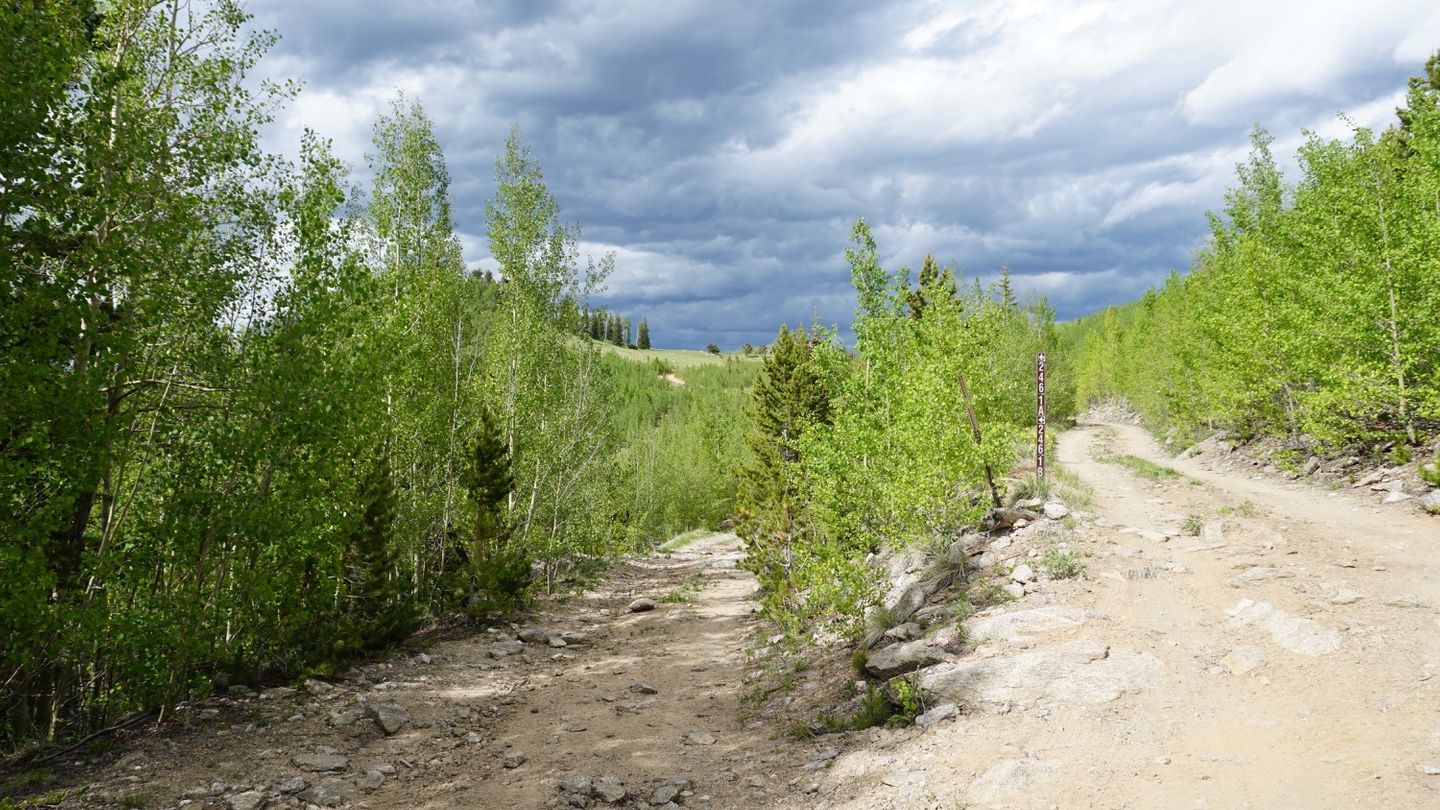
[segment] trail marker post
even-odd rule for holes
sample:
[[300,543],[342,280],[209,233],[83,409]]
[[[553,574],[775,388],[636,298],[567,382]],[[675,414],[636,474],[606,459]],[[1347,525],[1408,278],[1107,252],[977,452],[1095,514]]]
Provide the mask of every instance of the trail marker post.
[[1036,375],[1037,409],[1036,460],[1037,478],[1043,482],[1045,478],[1046,420],[1046,353],[1037,353]]

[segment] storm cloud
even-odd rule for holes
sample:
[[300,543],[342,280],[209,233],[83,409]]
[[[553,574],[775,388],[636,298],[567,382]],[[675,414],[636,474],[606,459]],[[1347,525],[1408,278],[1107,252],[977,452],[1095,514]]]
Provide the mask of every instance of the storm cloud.
[[1205,210],[1219,208],[1256,122],[1278,135],[1277,154],[1288,161],[1304,129],[1339,138],[1353,125],[1384,127],[1402,101],[1405,81],[1440,44],[1440,11],[1431,0],[1382,3],[1155,0],[1151,2],[801,2],[745,3],[587,0],[376,3],[254,1],[254,23],[283,37],[260,71],[302,80],[305,88],[267,134],[273,148],[292,153],[305,126],[333,139],[342,158],[362,168],[373,118],[399,90],[423,102],[445,147],[466,260],[474,267],[494,267],[484,241],[483,205],[493,192],[493,161],[513,123],[539,159],[566,220],[582,225],[584,252],[616,254],[616,272],[597,303],[650,321],[657,345],[684,347],[768,342],[779,323],[848,325],[855,304],[842,255],[855,217],[871,223],[887,267],[917,266],[926,253],[989,281],[1008,263],[1020,291],[1045,294],[1064,319],[1132,298],[1176,268],[1184,270],[1206,235]]

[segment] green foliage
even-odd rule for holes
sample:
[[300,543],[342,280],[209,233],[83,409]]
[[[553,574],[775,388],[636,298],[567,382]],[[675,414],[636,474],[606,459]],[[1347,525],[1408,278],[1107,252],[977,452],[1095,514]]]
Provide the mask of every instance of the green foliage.
[[1048,547],[1042,556],[1040,564],[1042,568],[1051,579],[1068,579],[1085,576],[1089,568],[1083,561],[1080,553],[1072,550]]
[[[863,631],[865,615],[876,615],[882,574],[866,560],[874,552],[951,538],[978,522],[989,507],[985,470],[1008,470],[1034,426],[1034,370],[1037,352],[1052,352],[1051,374],[1057,391],[1066,390],[1067,364],[1059,359],[1053,314],[1043,300],[1022,306],[1004,282],[994,289],[961,288],[954,272],[928,258],[913,289],[906,270],[889,273],[880,266],[877,247],[866,224],[857,221],[847,255],[859,304],[854,323],[855,352],[845,351],[831,331],[782,331],[766,356],[764,373],[755,393],[755,459],[742,490],[740,531],[762,583],[766,613],[788,628],[827,629],[853,636]],[[982,432],[979,443],[972,434],[958,380],[964,376]],[[1068,394],[1052,400],[1051,418],[1068,417]]]
[[1067,343],[1077,355],[1076,395],[1085,404],[1123,396],[1156,429],[1187,442],[1224,427],[1241,437],[1274,436],[1306,450],[1372,447],[1393,441],[1412,448],[1440,426],[1440,320],[1433,314],[1440,310],[1440,221],[1434,214],[1440,188],[1440,112],[1431,59],[1426,76],[1414,80],[1397,126],[1379,134],[1358,127],[1348,141],[1326,141],[1311,133],[1299,151],[1300,182],[1287,185],[1271,152],[1273,137],[1257,128],[1251,158],[1237,167],[1238,184],[1227,196],[1224,212],[1211,216],[1212,237],[1184,278],[1177,273],[1139,301],[1083,319],[1065,328]]
[[1184,533],[1191,536],[1197,536],[1201,533],[1204,523],[1204,516],[1192,513],[1186,516],[1180,527]]
[[706,345],[705,351],[710,354],[717,355],[721,353],[721,351],[717,344],[711,342]]
[[532,156],[512,134],[497,162],[497,193],[486,210],[485,232],[501,278],[467,271],[460,255],[444,153],[421,104],[401,96],[375,122],[367,191],[357,190],[323,138],[307,131],[295,166],[262,150],[259,132],[293,88],[254,80],[252,69],[275,36],[253,31],[239,2],[196,3],[186,25],[175,26],[163,4],[118,0],[95,14],[83,3],[20,3],[0,14],[0,33],[12,48],[0,99],[0,191],[0,426],[0,746],[11,748],[81,735],[139,708],[162,707],[211,691],[214,681],[247,683],[334,667],[363,650],[393,644],[420,623],[461,612],[484,617],[509,611],[565,573],[725,517],[734,503],[737,467],[746,458],[744,400],[757,368],[705,355],[682,388],[577,336],[589,296],[612,268],[610,259],[579,267],[576,227],[566,226]]
[[887,724],[898,724],[907,725],[912,724],[917,716],[924,711],[922,695],[910,677],[901,677],[893,679],[889,684],[894,693],[897,709],[891,717],[886,720]]

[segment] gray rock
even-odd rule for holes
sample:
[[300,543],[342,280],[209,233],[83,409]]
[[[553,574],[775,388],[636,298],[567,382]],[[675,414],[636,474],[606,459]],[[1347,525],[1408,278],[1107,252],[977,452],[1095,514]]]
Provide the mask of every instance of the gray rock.
[[1039,514],[1028,509],[1012,508],[997,508],[990,512],[985,521],[992,531],[1011,527],[1020,521],[1033,521],[1039,518]]
[[574,793],[567,796],[566,803],[569,807],[578,808],[589,808],[594,806],[594,800],[587,794]]
[[302,770],[313,772],[334,772],[347,770],[349,766],[349,761],[346,757],[336,754],[316,753],[318,754],[301,754],[292,758],[292,763]]
[[617,804],[624,800],[628,793],[621,780],[615,776],[604,776],[594,780],[591,789],[591,795],[595,798],[608,804]]
[[1270,580],[1292,578],[1294,577],[1294,573],[1267,566],[1254,566],[1247,569],[1237,576],[1230,579],[1228,583],[1230,587],[1239,588]]
[[915,724],[922,727],[927,727],[937,724],[942,721],[958,716],[959,712],[958,706],[954,703],[944,703],[935,706],[915,718]]
[[1341,647],[1341,638],[1339,633],[1309,619],[1295,617],[1265,602],[1257,602],[1247,599],[1243,599],[1227,611],[1233,624],[1253,626],[1268,633],[1275,643],[1287,650],[1306,655],[1317,656],[1333,652]]
[[286,795],[297,793],[304,790],[309,785],[303,777],[296,776],[279,783],[275,789],[280,793]]
[[902,641],[912,640],[918,637],[922,634],[922,629],[918,623],[912,622],[908,622],[891,628],[884,632],[883,637],[887,639]]
[[366,707],[367,714],[381,729],[387,736],[395,734],[403,728],[411,719],[407,710],[397,705],[372,703]]
[[317,696],[325,694],[333,691],[334,686],[322,680],[312,678],[306,680],[303,686],[306,692],[312,695]]
[[493,658],[499,659],[522,652],[524,648],[524,643],[517,640],[507,640],[493,643],[489,645],[489,655]]
[[1059,520],[1067,517],[1070,513],[1069,509],[1062,504],[1055,502],[1044,503],[1043,510],[1044,516],[1049,519],[1055,520]]
[[1207,544],[1217,544],[1225,542],[1225,529],[1224,522],[1220,520],[1206,522],[1202,526],[1200,536],[1201,540]]
[[382,772],[376,769],[369,769],[365,774],[362,780],[361,785],[362,789],[368,792],[372,792],[380,787],[384,782],[386,775]]
[[568,646],[568,644],[566,640],[560,636],[550,636],[547,641],[548,646],[555,648],[564,648]]
[[1329,598],[1331,603],[1337,605],[1349,605],[1359,601],[1362,597],[1362,594],[1352,590],[1342,588]]
[[1012,642],[1021,642],[1030,640],[1026,634],[1079,627],[1086,619],[1086,613],[1078,608],[1056,605],[1043,607],[998,614],[974,620],[968,624],[970,635],[976,639],[997,639]]
[[1308,476],[1314,474],[1319,468],[1321,464],[1320,459],[1315,456],[1310,456],[1302,469],[1302,474]]
[[520,629],[518,636],[519,640],[526,643],[543,644],[548,642],[549,634],[544,630],[532,627]]
[[302,793],[302,798],[321,807],[339,807],[343,800],[339,790],[330,786],[315,786]]
[[635,683],[630,686],[629,689],[632,693],[646,695],[651,695],[658,694],[658,689],[645,683]]
[[504,759],[502,763],[504,768],[509,769],[514,769],[519,767],[527,761],[527,758],[524,754],[516,753]]
[[1402,491],[1397,490],[1389,493],[1382,499],[1382,503],[1387,504],[1399,503],[1415,497]]
[[630,603],[627,608],[629,612],[645,612],[654,610],[658,605],[654,600],[643,597],[634,600]]
[[558,787],[562,792],[588,794],[592,786],[592,781],[590,777],[583,775],[575,775],[562,780],[558,783]]
[[228,798],[228,804],[231,810],[259,810],[267,803],[267,799],[261,791],[251,790],[234,795]]
[[1220,665],[1226,668],[1234,675],[1241,675],[1246,674],[1264,665],[1266,661],[1261,650],[1253,646],[1241,646],[1233,649],[1220,661]]
[[1009,656],[983,659],[964,659],[936,665],[921,671],[916,686],[934,703],[950,702],[991,707],[1039,702],[1051,702],[1096,705],[1113,701],[1124,694],[1137,692],[1155,685],[1165,665],[1153,655],[1112,650],[1105,644],[1089,640],[1079,640]]
[[270,700],[275,700],[288,698],[293,696],[297,693],[296,689],[288,687],[275,687],[264,690],[261,694],[261,699]]
[[1440,489],[1430,491],[1419,499],[1419,506],[1426,512],[1433,515],[1440,515]]
[[695,731],[686,734],[682,738],[682,744],[689,745],[708,746],[716,743],[716,737],[711,733],[704,731]]
[[672,802],[681,792],[679,787],[673,784],[662,786],[654,790],[649,799],[650,806],[662,806]]
[[1416,764],[1416,771],[1425,776],[1440,776],[1440,767],[1434,764],[1424,763]]
[[1039,782],[1055,773],[1058,769],[1054,763],[1028,759],[1016,759],[1003,761],[993,766],[969,785],[968,791],[971,801],[991,803],[1007,803],[1019,794],[1029,791]]
[[1012,581],[1023,584],[1034,581],[1036,575],[1033,569],[1027,564],[1022,563],[1013,570],[1011,574]]
[[866,661],[865,670],[874,677],[886,679],[913,671],[920,668],[951,660],[955,657],[949,648],[957,642],[953,628],[946,627],[930,637],[894,644],[871,652]]
[[430,665],[434,659],[429,655],[422,652],[415,656],[415,661],[421,665]]

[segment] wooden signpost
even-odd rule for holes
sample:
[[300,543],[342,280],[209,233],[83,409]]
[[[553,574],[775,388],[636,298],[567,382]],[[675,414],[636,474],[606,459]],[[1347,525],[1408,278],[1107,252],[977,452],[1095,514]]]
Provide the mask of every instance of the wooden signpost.
[[1045,478],[1046,413],[1046,354],[1042,352],[1037,355],[1036,375],[1037,385],[1037,427],[1036,450],[1036,464],[1037,478],[1042,482]]

